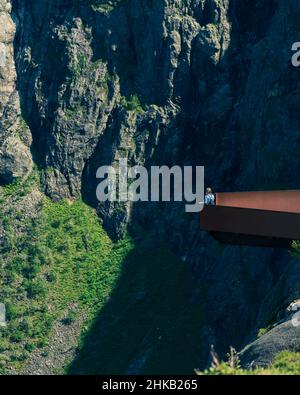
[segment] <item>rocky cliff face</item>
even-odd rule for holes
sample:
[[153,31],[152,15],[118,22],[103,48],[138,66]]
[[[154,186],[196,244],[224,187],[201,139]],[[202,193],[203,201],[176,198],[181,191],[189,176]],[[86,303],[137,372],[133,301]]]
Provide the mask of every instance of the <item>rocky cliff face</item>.
[[[297,1],[273,0],[121,0],[101,1],[37,0],[33,2],[0,0],[0,140],[0,182],[6,184],[28,175],[34,163],[41,169],[44,192],[53,199],[82,197],[98,210],[106,228],[114,238],[121,238],[129,224],[133,232],[138,226],[149,229],[154,239],[165,239],[191,268],[197,279],[205,288],[206,325],[201,336],[205,341],[207,353],[211,343],[223,354],[230,345],[240,348],[255,338],[258,329],[276,323],[290,303],[299,298],[299,271],[297,262],[281,251],[220,246],[199,231],[198,217],[183,215],[184,209],[180,204],[136,204],[132,206],[99,205],[95,200],[96,170],[100,165],[114,164],[121,157],[127,157],[131,164],[183,164],[206,165],[206,181],[218,190],[298,188],[300,138],[300,119],[297,111],[300,104],[299,71],[291,66],[291,44],[300,39],[300,6]],[[268,362],[278,348],[276,344],[279,336],[274,335]],[[299,348],[299,333],[294,331],[297,341],[282,347]],[[264,336],[259,351],[249,359],[255,360],[264,350]]]
[[0,34],[0,76],[1,80],[0,95],[0,118],[1,138],[0,159],[0,180],[3,182],[12,182],[15,178],[26,177],[32,169],[32,161],[29,149],[31,142],[31,135],[27,127],[22,124],[19,97],[16,87],[16,72],[14,60],[14,48],[13,44],[16,28],[11,16],[11,6],[10,2],[2,0],[0,4],[0,22],[2,27]]

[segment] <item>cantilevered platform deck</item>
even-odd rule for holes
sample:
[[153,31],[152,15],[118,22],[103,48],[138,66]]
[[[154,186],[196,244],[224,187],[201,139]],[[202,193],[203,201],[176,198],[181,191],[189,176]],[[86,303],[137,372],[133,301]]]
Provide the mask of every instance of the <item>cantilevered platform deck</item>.
[[300,240],[300,190],[293,191],[244,192],[230,193],[218,193],[216,196],[216,206],[206,206],[201,214],[201,228],[209,232],[219,241],[227,244],[289,248],[293,240]]

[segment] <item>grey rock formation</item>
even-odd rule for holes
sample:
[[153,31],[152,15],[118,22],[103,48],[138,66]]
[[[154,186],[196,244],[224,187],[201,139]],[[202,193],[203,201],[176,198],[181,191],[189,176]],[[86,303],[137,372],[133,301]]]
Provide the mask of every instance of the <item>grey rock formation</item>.
[[294,352],[300,352],[299,335],[299,326],[295,327],[290,320],[277,326],[266,334],[246,347],[240,354],[241,362],[245,368],[264,367],[268,367],[278,353],[288,350]]
[[11,5],[9,1],[0,0],[0,23],[1,27],[0,36],[0,78],[1,82],[0,87],[0,145],[0,182],[7,183],[11,182],[16,179],[25,177],[32,171],[32,160],[29,148],[31,141],[31,136],[27,128],[22,125],[20,111],[19,97],[16,88],[16,79],[17,79],[14,60],[14,48],[13,44],[15,35],[16,28],[11,16]]
[[32,170],[32,159],[30,153],[28,149],[20,140],[21,139],[11,136],[5,140],[0,149],[0,179],[4,181],[5,183],[9,183],[16,179],[23,178],[29,175]]

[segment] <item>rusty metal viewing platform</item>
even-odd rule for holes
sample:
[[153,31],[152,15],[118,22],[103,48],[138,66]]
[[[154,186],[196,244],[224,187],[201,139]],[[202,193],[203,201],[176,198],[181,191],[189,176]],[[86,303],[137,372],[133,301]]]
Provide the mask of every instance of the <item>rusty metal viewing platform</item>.
[[300,190],[290,190],[288,191],[264,191],[250,192],[216,193],[216,206],[205,206],[201,214],[201,228],[209,233],[216,239],[225,244],[289,248],[293,240],[300,240]]

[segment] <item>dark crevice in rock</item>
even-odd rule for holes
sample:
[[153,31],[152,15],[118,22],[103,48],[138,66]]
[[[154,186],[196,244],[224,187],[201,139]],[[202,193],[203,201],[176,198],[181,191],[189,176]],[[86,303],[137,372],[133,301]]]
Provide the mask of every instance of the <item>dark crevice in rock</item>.
[[[298,186],[294,176],[299,173],[299,116],[299,89],[297,71],[288,69],[290,52],[279,66],[275,63],[281,36],[274,45],[266,40],[275,15],[286,20],[277,10],[278,1],[244,0],[221,1],[211,0],[204,2],[195,1],[182,8],[174,7],[171,1],[130,0],[107,13],[97,12],[90,7],[92,2],[55,0],[20,1],[14,0],[13,11],[17,27],[14,47],[22,114],[33,135],[32,152],[36,163],[44,169],[45,190],[52,198],[79,197],[98,211],[111,237],[117,239],[123,236],[129,221],[126,205],[98,205],[95,194],[97,185],[96,170],[100,165],[109,165],[122,156],[128,157],[130,164],[206,165],[206,182],[218,190],[273,188],[280,182],[287,187]],[[204,288],[205,322],[200,336],[204,341],[204,355],[212,342],[221,355],[225,355],[230,345],[239,348],[254,338],[259,325],[263,325],[269,308],[266,301],[271,294],[276,301],[274,311],[276,317],[277,300],[274,289],[286,274],[285,266],[289,260],[287,254],[272,250],[259,250],[220,246],[200,230],[198,216],[185,215],[183,204],[164,204],[149,203],[133,205],[130,226],[137,237],[140,229],[146,229],[155,240],[166,241],[184,261],[188,262],[195,277]],[[130,110],[128,103],[131,95],[137,95],[141,103]],[[262,41],[271,52],[260,48]],[[273,35],[281,26],[274,26]]]

